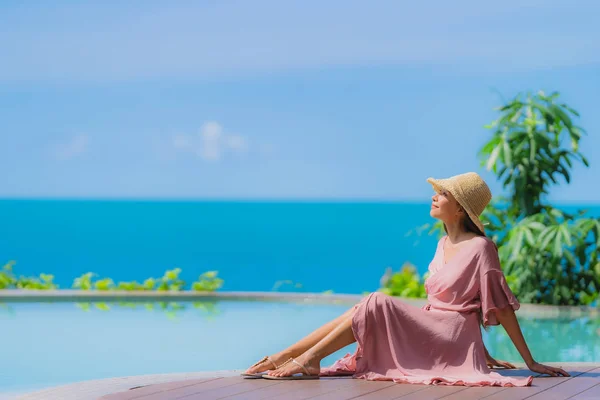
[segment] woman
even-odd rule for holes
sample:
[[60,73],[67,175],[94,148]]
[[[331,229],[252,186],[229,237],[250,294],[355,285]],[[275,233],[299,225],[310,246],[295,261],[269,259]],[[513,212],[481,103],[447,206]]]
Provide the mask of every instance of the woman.
[[[533,378],[505,377],[490,370],[489,366],[501,366],[515,368],[511,364],[494,360],[485,349],[479,326],[502,325],[531,371],[552,376],[570,376],[565,370],[540,364],[534,360],[525,342],[514,312],[520,308],[519,303],[507,284],[501,269],[496,246],[486,235],[479,217],[491,199],[490,189],[478,174],[472,172],[445,179],[428,179],[436,192],[432,198],[430,215],[443,221],[446,234],[439,242],[433,259],[429,266],[430,275],[425,282],[429,302],[422,308],[412,306],[399,299],[380,293],[372,293],[338,318],[321,327],[290,347],[269,357],[265,357],[247,370],[243,375],[271,379],[316,379],[320,376],[346,375],[369,380],[392,380],[397,382],[410,383],[477,386],[530,386]],[[356,354],[346,356],[330,367],[321,369],[320,360],[354,341],[358,342]]]

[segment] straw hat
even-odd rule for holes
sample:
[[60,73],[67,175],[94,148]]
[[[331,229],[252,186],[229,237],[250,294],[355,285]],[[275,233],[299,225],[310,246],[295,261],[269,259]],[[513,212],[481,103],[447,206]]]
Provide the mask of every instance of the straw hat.
[[490,201],[492,196],[489,188],[482,178],[476,172],[469,172],[462,174],[456,175],[446,179],[440,179],[428,178],[427,181],[433,186],[436,191],[443,189],[451,193],[458,202],[465,210],[469,217],[482,232],[485,232],[483,224],[479,218],[487,205]]

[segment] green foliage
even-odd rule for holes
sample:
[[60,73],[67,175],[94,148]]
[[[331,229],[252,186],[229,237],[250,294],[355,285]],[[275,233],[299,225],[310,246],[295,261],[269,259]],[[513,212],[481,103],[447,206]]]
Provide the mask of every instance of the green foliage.
[[13,273],[13,266],[15,263],[14,261],[10,261],[6,264],[5,264],[0,272],[0,289],[14,288],[16,284],[16,280]]
[[511,287],[523,302],[563,305],[588,305],[594,303],[597,298],[600,287],[600,261],[598,257],[598,247],[600,243],[600,221],[593,218],[580,218],[581,214],[573,215],[548,207],[541,212],[524,218],[512,227],[503,241],[503,245],[499,248],[500,256],[505,273],[511,276],[513,281]]
[[[176,268],[165,272],[161,278],[149,278],[140,283],[136,281],[123,281],[116,284],[111,278],[95,279],[98,275],[92,272],[87,272],[74,279],[72,286],[73,289],[106,291],[116,290],[135,291],[150,291],[154,290],[163,291],[180,291],[185,289],[186,282],[180,278],[181,268]],[[26,289],[45,290],[56,289],[59,287],[53,282],[54,275],[46,274],[42,274],[38,277],[16,277],[13,271],[14,261],[10,261],[4,265],[0,271],[0,289]],[[217,277],[219,271],[209,271],[200,275],[198,281],[192,283],[192,289],[198,291],[215,291],[221,288],[224,282],[223,279]]]
[[218,271],[208,271],[199,276],[198,281],[192,283],[192,289],[196,291],[215,291],[222,287],[223,283],[223,280],[217,277]]
[[168,270],[164,273],[163,277],[158,280],[157,285],[157,291],[179,291],[184,289],[185,283],[183,280],[179,279],[179,275],[181,272],[181,268],[176,268],[172,270]]
[[[557,178],[562,176],[568,184],[571,180],[569,171],[574,160],[578,160],[589,166],[588,161],[579,151],[579,142],[585,131],[581,128],[574,125],[572,118],[580,115],[566,104],[557,103],[559,94],[555,92],[548,96],[541,91],[536,94],[519,94],[506,104],[498,108],[501,114],[499,118],[486,127],[494,131],[492,138],[480,151],[479,155],[487,169],[491,169],[511,192],[512,211],[516,211],[521,215],[532,215],[542,211],[541,195],[548,194],[549,185],[558,183]],[[569,146],[564,146],[567,141]]]
[[133,291],[149,291],[154,290],[157,280],[154,278],[148,278],[142,283],[135,281],[130,281],[128,282],[124,281],[118,283],[117,288],[118,290]]
[[92,278],[97,275],[91,272],[88,272],[75,279],[72,286],[73,289],[86,290],[91,290],[93,286],[92,285]]
[[105,278],[94,282],[94,289],[101,291],[106,291],[111,290],[115,288],[115,285],[112,279],[108,278]]
[[587,305],[595,303],[600,289],[600,268],[598,264],[598,247],[600,243],[600,219],[585,217],[586,212],[582,210],[575,214],[568,214],[544,203],[549,187],[558,183],[557,178],[562,177],[568,184],[571,178],[570,173],[574,160],[580,160],[586,167],[590,165],[579,149],[583,129],[574,125],[573,118],[580,115],[567,105],[557,103],[558,92],[547,96],[541,91],[536,94],[519,95],[499,109],[502,116],[487,127],[493,130],[493,137],[480,151],[482,163],[495,172],[505,187],[510,189],[510,199],[505,199],[501,207],[495,205],[489,206],[488,218],[495,223],[487,228],[499,246],[499,256],[505,272],[511,279],[511,287],[522,301],[527,302],[561,305]]
[[425,275],[422,280],[413,264],[405,263],[400,271],[394,273],[391,268],[388,268],[381,279],[381,286],[380,291],[386,294],[394,296],[420,298],[426,298],[426,293],[424,287],[424,280],[427,276]]
[[45,274],[41,273],[39,278],[35,277],[21,277],[17,280],[16,287],[18,289],[43,290],[53,290],[59,287],[53,283],[54,276],[50,274]]
[[[149,278],[140,283],[136,281],[126,281],[115,283],[111,278],[95,279],[98,275],[92,272],[88,272],[74,279],[72,286],[73,289],[106,291],[116,290],[137,291],[150,291],[154,290],[163,291],[180,291],[185,289],[185,281],[179,278],[181,271],[180,267],[171,270],[167,270],[161,278]],[[12,268],[15,263],[11,261],[4,266],[0,272],[0,289],[55,289],[59,286],[53,283],[54,275],[41,274],[39,278],[33,277],[27,277],[15,278]],[[209,271],[199,276],[199,281],[193,283],[193,290],[204,291],[215,291],[221,288],[223,284],[223,280],[217,277],[218,271]]]
[[13,267],[16,263],[11,261],[5,264],[0,272],[0,289],[15,289],[38,290],[53,290],[59,287],[53,282],[54,276],[49,274],[42,274],[38,277],[29,277],[21,276],[17,278],[14,274]]

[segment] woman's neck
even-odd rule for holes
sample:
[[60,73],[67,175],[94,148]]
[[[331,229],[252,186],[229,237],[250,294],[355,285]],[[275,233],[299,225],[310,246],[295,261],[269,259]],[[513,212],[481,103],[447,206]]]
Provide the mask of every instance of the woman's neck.
[[461,241],[467,239],[471,238],[471,234],[464,229],[461,223],[457,222],[455,223],[445,224],[448,238],[452,244],[456,244]]

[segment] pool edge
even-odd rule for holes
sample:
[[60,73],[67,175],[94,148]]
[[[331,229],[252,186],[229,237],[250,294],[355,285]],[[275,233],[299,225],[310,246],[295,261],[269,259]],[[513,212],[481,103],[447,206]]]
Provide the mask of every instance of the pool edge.
[[[47,290],[40,291],[34,290],[0,289],[0,303],[51,302],[95,302],[124,300],[149,302],[156,301],[209,301],[230,300],[292,302],[353,305],[365,296],[354,294],[335,294],[288,292],[226,292],[206,292],[190,291],[168,292],[146,291],[94,291],[72,290]],[[560,306],[522,303],[518,314],[546,317],[561,317],[596,316],[600,315],[600,307],[582,306]],[[426,299],[398,297],[405,302],[420,307],[426,303]]]

